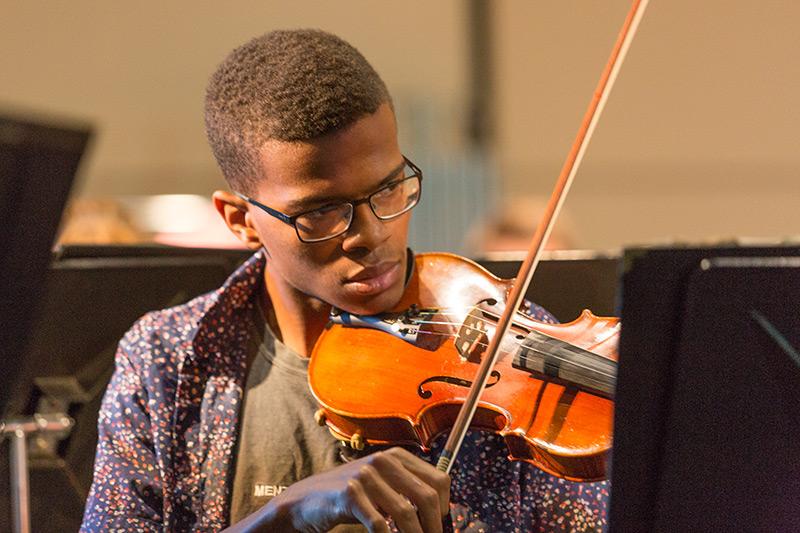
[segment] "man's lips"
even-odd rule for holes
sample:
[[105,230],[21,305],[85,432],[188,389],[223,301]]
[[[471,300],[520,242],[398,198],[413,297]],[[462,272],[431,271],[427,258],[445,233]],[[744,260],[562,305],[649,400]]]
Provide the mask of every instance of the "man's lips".
[[374,294],[385,290],[394,285],[402,274],[399,261],[394,262],[390,261],[380,263],[374,266],[367,267],[345,280],[345,284],[359,294]]

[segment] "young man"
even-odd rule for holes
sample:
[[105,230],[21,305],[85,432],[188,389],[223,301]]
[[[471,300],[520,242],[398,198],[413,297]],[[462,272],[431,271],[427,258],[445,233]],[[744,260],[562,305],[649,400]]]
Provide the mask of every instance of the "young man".
[[[354,48],[331,34],[307,30],[269,33],[233,51],[210,80],[206,102],[206,125],[211,146],[233,192],[215,192],[214,203],[232,232],[257,253],[217,291],[175,308],[148,314],[121,340],[116,369],[101,409],[95,476],[84,519],[84,530],[218,530],[228,526],[240,531],[325,531],[342,524],[363,524],[370,531],[388,531],[387,517],[402,531],[440,531],[453,523],[456,530],[596,530],[604,525],[605,484],[576,485],[553,478],[525,463],[509,462],[503,440],[475,432],[467,437],[451,479],[409,451],[396,447],[351,460],[331,435],[314,421],[315,404],[306,384],[308,356],[325,326],[332,305],[355,314],[376,314],[393,306],[401,297],[408,272],[407,229],[411,210],[419,199],[422,173],[400,150],[391,99],[380,77]],[[535,307],[535,318],[552,320],[543,310]]]

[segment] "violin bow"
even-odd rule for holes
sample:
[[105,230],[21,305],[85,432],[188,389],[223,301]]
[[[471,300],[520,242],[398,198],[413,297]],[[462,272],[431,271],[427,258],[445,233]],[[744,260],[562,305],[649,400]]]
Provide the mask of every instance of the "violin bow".
[[499,354],[499,346],[510,328],[515,311],[520,308],[545,244],[548,238],[598,121],[645,10],[649,0],[634,0],[613,48],[573,144],[568,154],[542,218],[535,232],[527,255],[519,271],[508,298],[508,304],[504,310],[468,394],[437,463],[437,469],[449,473],[475,413],[482,392],[486,386]]

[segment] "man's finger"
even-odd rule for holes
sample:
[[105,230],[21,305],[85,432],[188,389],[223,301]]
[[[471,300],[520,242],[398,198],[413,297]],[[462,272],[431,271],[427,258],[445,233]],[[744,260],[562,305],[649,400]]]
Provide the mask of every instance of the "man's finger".
[[433,488],[436,492],[439,498],[439,505],[442,517],[449,512],[449,508],[450,488],[451,480],[449,475],[437,469],[432,465],[423,460],[404,449],[399,447],[395,447],[390,449],[383,453],[398,460],[413,474],[424,484]]
[[[415,483],[422,485],[398,460],[395,467],[401,470],[400,473],[393,472],[390,476],[386,476],[373,466],[368,464],[363,466],[359,473],[359,478],[371,500],[375,504],[394,521],[395,525],[404,533],[421,533],[426,532],[441,533],[441,523],[436,527],[437,518],[432,522],[424,519],[421,523],[415,505],[414,498],[407,489]],[[419,507],[421,515],[434,516],[438,515],[438,499],[434,497],[433,502],[434,508],[429,504]]]
[[367,495],[361,481],[352,478],[348,483],[346,491],[346,496],[351,513],[361,524],[365,526],[370,533],[390,533],[390,529],[384,518]]
[[[425,531],[440,531],[442,517],[446,514],[448,507],[449,483],[445,486],[444,494],[440,494],[441,490],[431,486],[415,475],[405,463],[392,454],[380,454],[373,457],[369,464],[380,474],[381,479],[388,483],[393,491],[402,495],[413,504]],[[407,502],[403,501],[401,505],[406,506]],[[429,464],[428,468],[433,469]]]

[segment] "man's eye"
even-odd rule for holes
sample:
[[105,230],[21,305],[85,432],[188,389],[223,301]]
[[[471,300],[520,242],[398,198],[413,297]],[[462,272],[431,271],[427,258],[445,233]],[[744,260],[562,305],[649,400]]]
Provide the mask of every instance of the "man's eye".
[[396,193],[400,190],[400,186],[402,182],[398,181],[387,186],[379,191],[376,196],[382,197],[386,197],[391,196]]
[[316,210],[306,214],[305,216],[314,219],[327,218],[342,211],[342,205],[333,205],[320,208]]

